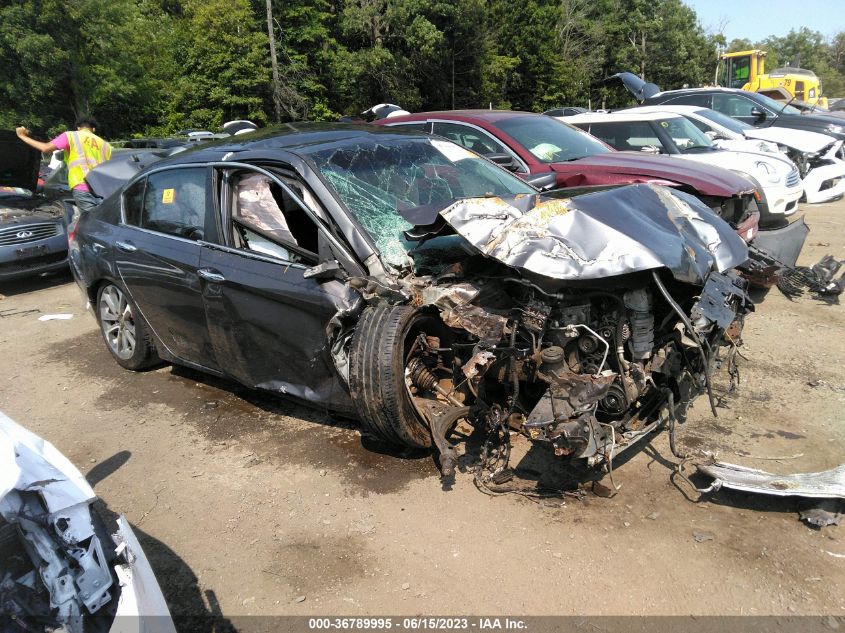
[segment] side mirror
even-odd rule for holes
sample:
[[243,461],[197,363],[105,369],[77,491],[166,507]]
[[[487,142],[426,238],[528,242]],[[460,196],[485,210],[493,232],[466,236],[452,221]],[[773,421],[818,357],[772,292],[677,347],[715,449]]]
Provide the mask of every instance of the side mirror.
[[704,135],[712,141],[714,141],[719,140],[723,138],[719,133],[713,130],[709,130],[704,132]]
[[337,260],[330,260],[306,269],[303,273],[303,277],[307,279],[314,279],[319,282],[332,280],[345,281],[348,276]]
[[517,169],[517,165],[510,154],[504,153],[487,153],[482,155],[489,160],[509,170],[514,171]]
[[644,153],[652,154],[657,155],[661,153],[660,148],[654,145],[646,145],[641,147],[640,151]]
[[756,106],[751,108],[751,115],[755,117],[760,120],[765,119],[767,115],[765,111],[758,107]]
[[557,179],[556,174],[552,172],[546,172],[548,173],[530,174],[524,176],[524,180],[541,191],[547,191],[556,187]]

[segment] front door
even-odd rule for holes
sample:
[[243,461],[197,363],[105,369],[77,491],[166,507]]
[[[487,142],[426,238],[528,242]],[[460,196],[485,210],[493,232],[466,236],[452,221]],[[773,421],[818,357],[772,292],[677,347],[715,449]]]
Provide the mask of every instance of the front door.
[[156,172],[136,182],[124,194],[124,222],[118,227],[114,242],[114,259],[119,276],[150,327],[169,353],[181,361],[209,369],[217,369],[213,349],[210,343],[201,291],[203,286],[197,272],[200,262],[200,247],[198,240],[206,238],[209,232],[216,234],[216,226],[207,226],[209,217],[213,220],[213,212],[209,213],[206,187],[209,181],[209,171],[205,166]]
[[339,311],[351,308],[360,297],[343,283],[334,280],[318,281],[304,277],[305,270],[319,262],[320,231],[294,191],[256,172],[241,171],[233,174],[222,189],[225,244],[204,244],[200,256],[200,273],[204,278],[204,303],[215,353],[224,371],[245,385],[287,394],[336,410],[348,410],[351,405],[347,391],[338,377],[328,344],[329,325]]

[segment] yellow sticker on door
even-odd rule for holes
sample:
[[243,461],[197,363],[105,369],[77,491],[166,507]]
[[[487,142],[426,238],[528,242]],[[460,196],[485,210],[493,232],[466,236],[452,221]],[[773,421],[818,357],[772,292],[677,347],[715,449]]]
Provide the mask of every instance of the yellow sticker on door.
[[163,189],[162,196],[162,204],[170,204],[174,202],[175,192],[174,188]]

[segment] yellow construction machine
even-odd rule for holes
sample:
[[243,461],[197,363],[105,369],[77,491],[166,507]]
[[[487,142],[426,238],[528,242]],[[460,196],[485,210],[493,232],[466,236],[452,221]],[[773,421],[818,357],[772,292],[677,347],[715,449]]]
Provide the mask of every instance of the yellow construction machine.
[[721,86],[763,93],[776,99],[781,98],[785,91],[797,100],[821,107],[827,108],[827,98],[822,95],[821,81],[812,71],[795,67],[786,67],[775,69],[769,73],[765,73],[765,63],[766,51],[756,49],[750,50],[721,54],[715,82]]

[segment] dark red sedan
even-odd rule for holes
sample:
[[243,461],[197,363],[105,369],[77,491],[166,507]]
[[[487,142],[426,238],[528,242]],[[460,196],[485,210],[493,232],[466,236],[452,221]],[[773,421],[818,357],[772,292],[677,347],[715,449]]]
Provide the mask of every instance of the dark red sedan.
[[696,163],[680,165],[670,157],[616,151],[594,137],[574,127],[550,117],[534,113],[496,110],[461,110],[457,111],[426,112],[380,119],[376,124],[409,128],[445,137],[504,166],[530,182],[537,184],[543,176],[554,176],[553,186],[560,188],[586,188],[635,183],[663,184],[694,194],[733,225],[745,241],[751,241],[756,234],[759,216],[754,198],[754,185],[745,178],[728,170]]

